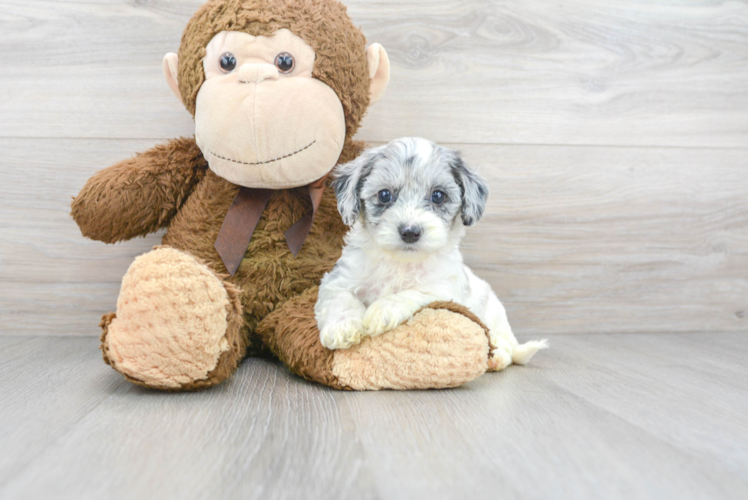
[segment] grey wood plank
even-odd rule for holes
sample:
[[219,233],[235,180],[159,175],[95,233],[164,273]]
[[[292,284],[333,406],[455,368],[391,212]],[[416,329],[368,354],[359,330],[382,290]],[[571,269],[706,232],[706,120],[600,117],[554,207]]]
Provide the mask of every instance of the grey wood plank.
[[[470,498],[623,498],[742,499],[748,492],[748,427],[745,422],[747,368],[740,358],[748,354],[748,336],[739,334],[667,334],[601,335],[556,335],[551,349],[537,356],[530,365],[484,376],[458,389],[441,391],[354,393],[332,391],[295,378],[277,364],[255,359],[244,364],[230,383],[196,394],[157,393],[126,384],[98,358],[93,339],[32,338],[16,344],[15,351],[0,350],[0,412],[2,457],[26,457],[24,447],[37,448],[32,460],[4,461],[0,467],[0,498],[259,498]],[[80,403],[69,391],[102,395],[96,403]],[[19,338],[0,339],[3,347]],[[724,358],[726,348],[737,356]],[[693,364],[694,358],[713,362]],[[25,372],[12,364],[30,366]]]
[[516,330],[538,335],[554,332],[748,331],[748,230],[748,180],[744,174],[748,162],[742,150],[684,150],[664,148],[565,148],[532,146],[510,147],[454,145],[464,151],[466,159],[485,175],[492,189],[485,219],[468,232],[463,251],[467,263],[492,284],[499,297],[505,302]]
[[[468,231],[463,252],[469,265],[490,282],[507,307],[515,330],[528,335],[567,333],[667,331],[747,331],[748,300],[748,179],[745,175],[746,157],[743,150],[648,148],[501,146],[448,144],[462,150],[468,162],[486,176],[492,189],[485,219]],[[85,240],[69,216],[69,202],[92,173],[156,142],[145,140],[0,139],[4,154],[0,167],[6,181],[0,188],[0,334],[98,335],[99,315],[115,308],[120,281],[133,259],[159,242],[159,234],[113,246]]]
[[83,238],[69,213],[71,200],[94,172],[154,145],[157,141],[107,141],[65,140],[26,140],[7,142],[0,141],[0,147],[7,155],[0,163],[0,170],[7,180],[0,188],[0,280],[0,317],[8,322],[0,322],[0,335],[16,334],[22,331],[43,331],[51,335],[98,335],[98,318],[103,313],[114,309],[121,279],[134,258],[160,242],[160,235],[152,235],[123,244],[106,245]]
[[[591,144],[747,147],[748,135],[748,3],[716,0],[637,2],[575,0],[553,5],[537,0],[520,2],[424,0],[398,1],[348,0],[349,13],[371,41],[383,42],[392,57],[393,75],[390,89],[365,120],[361,138],[386,142],[398,136],[419,135],[443,142],[535,144]],[[72,2],[3,0],[0,35],[0,117],[0,137],[29,137],[167,138],[193,132],[192,120],[163,83],[159,63],[165,52],[176,50],[185,23],[202,0],[180,0]]]
[[[8,465],[0,468],[0,498],[249,498],[263,499],[288,498],[283,492],[293,491],[307,498],[376,498],[367,471],[362,468],[361,449],[350,425],[341,423],[331,391],[295,378],[279,365],[259,360],[247,361],[237,377],[213,390],[197,393],[162,393],[129,385],[101,361],[93,339],[51,339],[45,343],[50,349],[65,343],[81,350],[74,355],[69,347],[56,362],[38,366],[36,370],[1,379],[7,393],[7,383],[15,383],[13,394],[23,394],[24,400],[11,400],[2,412],[20,416],[10,421],[2,420],[14,439],[0,443]],[[19,460],[16,456],[31,440],[38,440],[39,428],[59,419],[50,403],[50,394],[35,389],[38,383],[54,376],[58,387],[63,389],[94,367],[96,371],[107,370],[98,382],[100,397],[108,403],[80,408],[69,398],[65,410],[81,413],[74,427],[66,426],[53,433],[42,452],[33,453],[33,460]],[[56,370],[64,361],[66,368],[61,374]],[[30,352],[17,361],[29,361]],[[64,402],[62,391],[56,398]]]
[[[410,393],[408,399],[392,393],[346,396],[352,407],[353,419],[368,431],[362,441],[368,456],[385,468],[377,471],[378,484],[385,497],[434,497],[585,498],[740,498],[748,492],[748,424],[745,382],[748,372],[743,361],[723,363],[738,372],[719,377],[679,360],[683,356],[709,360],[714,339],[730,345],[737,356],[746,354],[746,335],[591,335],[578,336],[560,335],[553,338],[550,350],[536,357],[529,366],[482,377],[462,389],[440,394],[439,407],[433,407],[433,393]],[[384,427],[381,412],[392,413],[402,425]],[[682,336],[694,340],[687,347],[678,343]],[[401,470],[414,471],[403,477],[397,473]]]
[[104,364],[97,348],[98,342],[95,338],[61,339],[30,337],[0,337],[0,451],[0,497],[7,498],[2,495],[2,487],[39,459],[45,450],[71,429],[93,409],[108,399],[113,391],[126,389],[128,384],[119,377],[112,377],[112,370]]
[[[746,342],[744,334],[717,335],[707,339],[704,335],[684,334],[636,335],[621,341],[621,335],[597,336],[595,343],[572,337],[563,339],[564,347],[556,358],[558,371],[552,379],[566,389],[632,424],[642,428],[663,441],[686,451],[694,457],[704,457],[748,478],[748,372],[744,360]],[[585,354],[584,369],[595,376],[583,378],[574,372],[579,359],[576,349]],[[721,341],[735,354],[734,359],[726,359],[719,351]],[[682,343],[682,338],[688,338],[692,342]]]
[[[387,393],[368,398],[360,394],[352,410],[353,418],[369,431],[361,439],[367,455],[378,466],[376,473],[377,483],[385,498],[466,498],[479,496],[517,498],[668,498],[737,498],[747,490],[745,481],[702,458],[693,458],[626,422],[546,380],[541,375],[525,373],[528,369],[514,368],[506,377],[489,375],[473,383],[470,393],[455,392],[433,404],[433,395],[403,397]],[[384,426],[381,412],[394,414],[397,425]],[[484,389],[493,383],[497,388],[489,393]]]

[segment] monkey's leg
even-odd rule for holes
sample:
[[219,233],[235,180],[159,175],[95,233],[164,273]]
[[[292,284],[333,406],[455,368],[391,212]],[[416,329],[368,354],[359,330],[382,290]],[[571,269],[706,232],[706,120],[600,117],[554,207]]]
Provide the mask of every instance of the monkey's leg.
[[238,290],[188,253],[167,247],[160,247],[137,258],[130,267],[124,278],[117,304],[117,314],[111,313],[102,318],[101,346],[104,360],[131,382],[147,387],[165,390],[197,390],[215,385],[230,377],[246,352],[247,334],[244,324]]
[[258,332],[273,352],[296,374],[334,388],[358,390],[442,388],[458,386],[483,374],[487,368],[489,347],[487,330],[473,314],[461,306],[451,303],[433,303],[418,312],[410,321],[380,336],[365,339],[359,344],[348,349],[328,350],[321,345],[314,314],[317,291],[315,287],[288,301],[260,322]]

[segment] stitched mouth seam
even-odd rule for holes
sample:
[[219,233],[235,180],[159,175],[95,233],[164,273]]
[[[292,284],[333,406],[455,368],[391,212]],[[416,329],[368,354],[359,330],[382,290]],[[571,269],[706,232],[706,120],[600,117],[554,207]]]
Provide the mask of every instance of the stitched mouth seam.
[[266,164],[282,160],[289,157],[297,154],[307,149],[313,145],[317,141],[315,140],[306,146],[296,151],[277,158],[260,162],[245,162],[236,160],[215,154],[213,151],[207,150],[209,154],[220,159],[240,164],[247,165],[259,165]]

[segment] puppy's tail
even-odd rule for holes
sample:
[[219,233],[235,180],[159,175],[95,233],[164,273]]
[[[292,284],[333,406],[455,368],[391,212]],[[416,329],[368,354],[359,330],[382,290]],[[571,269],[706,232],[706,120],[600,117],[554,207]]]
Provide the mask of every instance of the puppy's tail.
[[514,348],[512,354],[512,362],[516,364],[523,365],[529,362],[536,352],[540,350],[548,348],[548,343],[546,339],[538,341],[529,341]]

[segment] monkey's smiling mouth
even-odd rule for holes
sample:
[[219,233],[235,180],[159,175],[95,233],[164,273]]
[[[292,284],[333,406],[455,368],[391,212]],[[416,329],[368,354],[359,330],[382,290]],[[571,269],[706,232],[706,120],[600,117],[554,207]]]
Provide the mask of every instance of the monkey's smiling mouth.
[[252,166],[255,165],[260,165],[267,164],[285,159],[295,155],[309,148],[317,142],[314,139],[312,142],[302,148],[295,151],[279,157],[272,159],[264,161],[256,162],[246,162],[237,160],[219,155],[211,151],[206,149],[207,153],[217,158],[239,164]]

